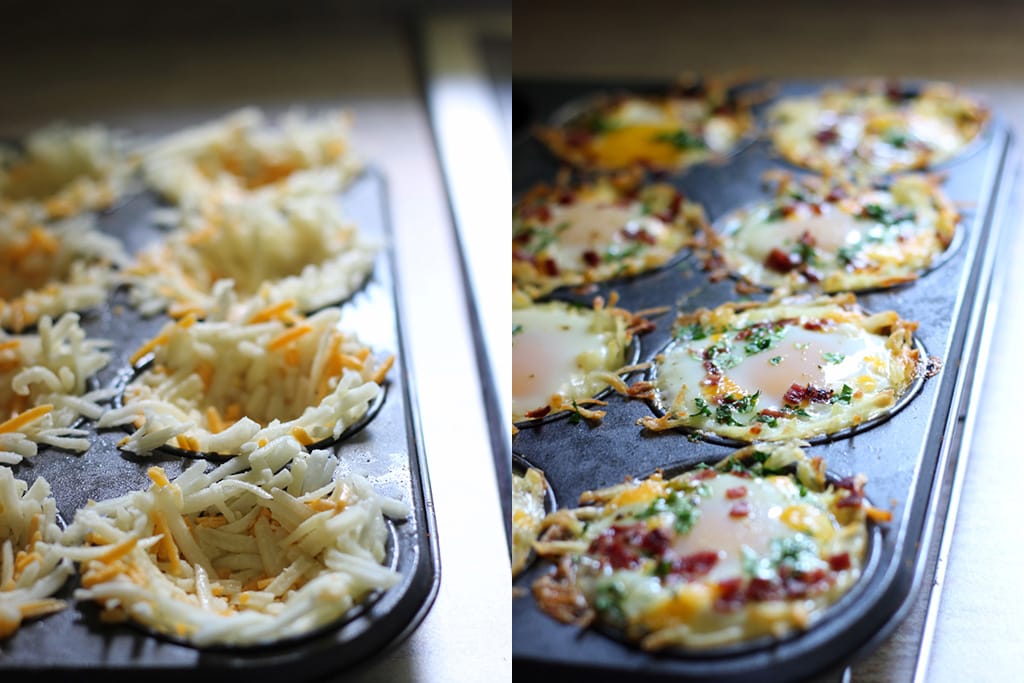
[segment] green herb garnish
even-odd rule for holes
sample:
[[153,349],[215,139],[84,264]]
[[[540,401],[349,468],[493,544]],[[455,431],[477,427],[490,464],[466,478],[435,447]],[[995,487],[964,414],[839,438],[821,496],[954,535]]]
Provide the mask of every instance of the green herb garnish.
[[703,416],[704,417],[710,417],[712,414],[710,407],[704,399],[700,397],[695,397],[694,402],[698,411],[689,415],[691,417]]
[[513,326],[512,331],[512,336],[515,336],[523,332],[523,327],[521,324],[517,324]]
[[769,358],[769,363],[774,366],[775,366],[779,365],[782,360],[782,356],[776,356],[770,359]]
[[837,402],[846,404],[850,404],[853,394],[853,389],[848,385],[844,384],[839,394],[834,397],[833,402]]
[[665,142],[675,147],[680,150],[695,149],[707,149],[707,144],[701,136],[683,130],[679,130],[669,133],[662,133],[655,136],[654,140],[658,142]]
[[823,357],[826,361],[832,364],[839,364],[843,362],[846,356],[842,354],[830,352],[823,352]]

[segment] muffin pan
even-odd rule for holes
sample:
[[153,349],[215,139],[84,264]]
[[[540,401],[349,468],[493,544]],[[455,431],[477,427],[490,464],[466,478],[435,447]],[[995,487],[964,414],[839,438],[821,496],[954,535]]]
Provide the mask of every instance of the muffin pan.
[[[342,326],[358,331],[360,338],[378,352],[396,355],[383,390],[367,416],[329,446],[349,470],[366,476],[379,493],[405,501],[413,510],[405,520],[389,521],[388,563],[402,575],[400,584],[354,607],[341,621],[307,636],[267,646],[198,649],[148,634],[130,624],[101,624],[96,605],[73,602],[65,611],[26,623],[14,636],[0,642],[0,673],[58,680],[86,672],[94,675],[168,678],[181,675],[219,680],[229,673],[307,679],[344,669],[410,633],[429,610],[438,589],[439,569],[436,530],[414,396],[398,308],[392,252],[386,247],[377,256],[372,274],[364,287],[342,304]],[[146,469],[159,464],[172,479],[197,459],[158,449],[144,458],[120,451],[117,445],[126,432],[119,428],[98,430],[92,421],[83,422],[93,446],[81,456],[42,446],[39,454],[14,467],[15,476],[31,483],[39,475],[49,480],[62,518],[70,522],[89,499],[102,500],[149,487]],[[121,387],[135,371],[129,357],[169,320],[163,314],[144,319],[130,306],[126,290],[113,290],[104,306],[82,313],[82,325],[91,338],[112,339],[111,362],[96,375],[96,387]],[[346,215],[371,239],[385,245],[391,242],[385,179],[372,168],[359,176],[339,197]],[[161,233],[148,214],[161,204],[154,194],[143,191],[98,218],[99,229],[120,238],[131,253],[159,239]],[[74,576],[55,597],[70,600],[78,581]],[[224,458],[207,458],[214,465]]]
[[[553,568],[549,562],[537,561],[513,582],[513,658],[516,677],[559,674],[598,680],[619,680],[643,675],[651,679],[742,681],[801,680],[875,646],[898,624],[924,576],[925,558],[934,526],[942,525],[946,501],[939,498],[939,483],[963,444],[958,426],[966,413],[966,391],[979,363],[977,342],[992,277],[993,253],[1004,218],[1002,214],[1010,189],[1012,135],[996,116],[970,151],[943,163],[944,189],[960,208],[962,242],[916,281],[897,288],[862,293],[857,300],[869,313],[892,309],[905,319],[919,322],[915,341],[943,366],[940,372],[907,391],[907,398],[883,418],[857,429],[836,434],[808,448],[808,455],[824,457],[829,473],[841,477],[863,473],[868,479],[865,495],[878,506],[892,511],[892,521],[872,527],[871,560],[853,591],[807,631],[776,642],[749,642],[718,653],[684,652],[653,655],[593,629],[564,625],[541,613],[529,591],[533,582]],[[659,433],[645,431],[635,423],[653,412],[648,402],[611,395],[601,424],[555,418],[537,426],[520,425],[511,447],[544,471],[559,508],[577,507],[580,494],[663,468],[681,469],[724,459],[733,447],[675,430]],[[670,311],[654,319],[656,330],[640,336],[641,361],[650,360],[671,341],[675,315],[744,298],[765,299],[766,293],[737,294],[732,277],[711,282],[696,253],[689,253],[672,266],[624,280],[605,282],[584,293],[559,288],[548,297],[583,303],[617,291],[620,307],[635,311],[667,306]],[[724,163],[699,165],[683,173],[657,176],[703,205],[712,225],[731,211],[772,196],[761,180],[768,169],[792,170],[762,138]],[[516,82],[515,97],[534,115],[533,124],[548,124],[556,111],[600,92],[649,92],[659,86],[646,83]],[[526,129],[516,141],[513,170],[514,198],[539,182],[551,182],[563,165]],[[766,110],[778,97],[816,92],[825,83],[783,83],[775,99],[755,108],[762,127]],[[637,371],[629,382],[647,378]]]

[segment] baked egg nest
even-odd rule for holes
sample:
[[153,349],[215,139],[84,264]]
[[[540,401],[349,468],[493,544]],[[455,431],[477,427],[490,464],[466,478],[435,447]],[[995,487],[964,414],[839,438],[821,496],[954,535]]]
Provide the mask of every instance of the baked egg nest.
[[673,340],[654,360],[651,381],[642,385],[647,394],[632,393],[649,399],[661,415],[641,418],[638,423],[652,432],[680,428],[739,441],[810,439],[851,429],[890,413],[924,371],[927,363],[912,337],[918,324],[901,319],[894,310],[870,314],[861,309],[852,293],[830,297],[785,299],[773,302],[726,303],[712,310],[702,309],[678,317]]
[[821,458],[807,458],[797,444],[754,445],[736,452],[714,467],[702,466],[669,478],[660,473],[580,495],[580,508],[560,510],[548,516],[536,551],[557,566],[533,584],[533,593],[542,611],[561,621],[586,627],[595,624],[613,636],[635,643],[646,650],[703,650],[763,639],[780,639],[813,626],[861,577],[868,545],[867,520],[887,521],[892,515],[867,504],[863,476],[828,481]]
[[538,129],[535,134],[557,157],[579,168],[598,171],[609,171],[637,167],[666,172],[681,171],[697,164],[726,158],[754,131],[755,123],[748,101],[738,93],[737,84],[730,79],[683,79],[661,94],[650,95],[630,94],[600,96],[581,104],[555,125]]
[[942,189],[939,177],[919,175],[904,175],[867,185],[811,177],[801,178],[777,174],[774,199],[733,212],[720,219],[712,236],[712,268],[721,267],[747,283],[764,288],[789,290],[819,289],[826,292],[853,291],[891,287],[911,282],[937,262],[954,240],[960,216],[958,210]]
[[519,200],[513,210],[512,262],[513,284],[535,298],[563,286],[579,286],[642,273],[664,265],[690,244],[694,234],[705,227],[704,213],[699,204],[686,200],[679,191],[667,183],[645,184],[641,173],[622,173],[573,186],[564,181],[552,186],[542,184],[531,189]]
[[980,135],[991,114],[986,107],[947,83],[928,82],[917,85],[881,80],[868,80],[826,90],[816,95],[781,99],[769,112],[769,134],[777,153],[794,164],[820,172],[848,172],[876,174],[929,168],[957,156]]
[[595,299],[592,307],[559,301],[536,303],[520,292],[514,292],[512,316],[512,422],[523,424],[563,412],[570,412],[573,419],[601,420],[605,413],[596,407],[606,404],[596,396],[611,388],[624,393],[628,390],[622,376],[638,368],[632,364],[629,352],[634,335],[651,329],[651,323],[642,317],[615,306],[615,296],[607,303],[600,297]]
[[395,356],[378,357],[351,332],[339,330],[340,309],[327,309],[307,318],[295,313],[290,301],[254,313],[245,323],[199,321],[191,314],[167,325],[134,353],[130,360],[138,372],[124,388],[121,407],[106,412],[98,422],[99,427],[129,426],[135,430],[118,445],[141,456],[165,445],[191,454],[232,455],[246,452],[282,436],[291,436],[306,447],[339,437],[368,413],[381,393]]

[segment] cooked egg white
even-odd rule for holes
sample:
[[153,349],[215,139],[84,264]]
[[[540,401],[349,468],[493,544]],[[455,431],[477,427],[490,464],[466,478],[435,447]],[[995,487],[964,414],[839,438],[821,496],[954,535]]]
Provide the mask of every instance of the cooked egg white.
[[529,418],[531,412],[550,407],[553,411],[573,409],[573,402],[584,402],[609,387],[608,375],[626,365],[626,351],[630,341],[626,319],[618,309],[587,309],[560,302],[550,302],[513,309],[512,364],[513,371],[512,402],[512,416],[514,423]]
[[703,326],[699,322],[680,326],[681,336],[659,355],[655,365],[656,405],[665,414],[660,418],[643,418],[641,423],[652,430],[689,427],[740,440],[810,438],[857,426],[890,410],[916,377],[918,356],[911,335],[914,326],[891,312],[868,316],[854,307],[852,295],[840,301],[825,299],[814,304],[762,306],[736,314],[728,305],[715,312],[721,322]]

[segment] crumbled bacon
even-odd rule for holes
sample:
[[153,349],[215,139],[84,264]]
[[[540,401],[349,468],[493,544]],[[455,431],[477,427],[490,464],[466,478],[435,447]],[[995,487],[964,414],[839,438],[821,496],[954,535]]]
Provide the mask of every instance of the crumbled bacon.
[[750,504],[746,501],[739,501],[730,508],[729,516],[733,518],[740,518],[749,516],[751,509]]
[[706,575],[715,566],[719,558],[716,552],[704,551],[681,557],[674,557],[668,561],[665,573],[670,576],[680,575],[688,579]]
[[583,260],[588,266],[592,267],[596,267],[601,263],[601,259],[600,255],[596,252],[592,250],[586,250],[582,255]]
[[551,277],[554,277],[558,276],[560,271],[556,261],[551,258],[547,258],[540,263],[541,269],[545,274]]
[[804,329],[812,331],[822,331],[827,327],[831,327],[832,322],[821,319],[812,319],[805,321],[802,325]]
[[568,190],[564,190],[559,193],[556,199],[557,203],[561,205],[569,205],[575,202],[575,194]]
[[629,525],[615,525],[607,529],[591,542],[587,552],[600,556],[614,569],[631,568],[639,564],[642,556],[661,556],[668,550],[671,540],[668,534],[659,528],[648,530],[645,523]]
[[783,399],[786,404],[795,405],[799,405],[805,400],[816,403],[829,403],[834,393],[832,389],[827,387],[823,388],[810,384],[803,386],[794,383],[785,393]]
[[524,207],[520,212],[521,218],[535,218],[542,222],[548,222],[551,218],[551,212],[550,207],[546,204],[536,204],[536,205]]
[[766,408],[759,411],[759,415],[762,415],[767,417],[780,418],[786,417],[786,413],[782,411],[774,409]]
[[743,584],[741,578],[731,578],[717,583],[718,595],[713,608],[718,611],[733,611],[741,607],[744,601],[744,596],[742,590]]
[[710,468],[704,468],[692,475],[692,478],[695,480],[702,481],[717,478],[718,474],[717,470]]
[[545,417],[547,415],[551,412],[551,406],[544,406],[544,407],[529,411],[525,415],[527,418],[534,419]]
[[845,191],[840,187],[834,187],[828,194],[825,198],[826,201],[830,203],[835,203],[839,201],[847,196]]
[[833,144],[838,141],[839,137],[838,130],[834,127],[830,127],[821,130],[814,136],[816,141],[824,145]]
[[801,598],[827,590],[832,580],[826,570],[820,568],[808,572],[796,571],[782,565],[778,570],[782,581],[782,588],[787,598]]
[[745,497],[747,495],[748,491],[746,487],[741,485],[741,486],[730,488],[726,490],[725,494],[727,499],[736,499]]
[[858,492],[851,492],[850,494],[839,500],[835,505],[839,508],[851,508],[860,507],[865,499],[862,494]]
[[840,571],[848,569],[852,566],[849,553],[844,552],[830,557],[828,561],[830,568],[834,571]]
[[793,270],[802,263],[796,255],[786,252],[778,248],[773,248],[765,260],[765,266],[774,271],[781,273],[787,273]]

